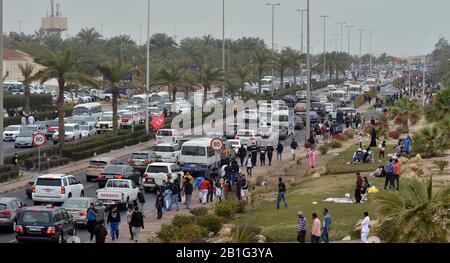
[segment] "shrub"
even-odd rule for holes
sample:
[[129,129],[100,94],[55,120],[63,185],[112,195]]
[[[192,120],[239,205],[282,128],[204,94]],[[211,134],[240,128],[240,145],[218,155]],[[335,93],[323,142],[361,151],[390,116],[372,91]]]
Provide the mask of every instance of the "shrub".
[[208,236],[209,233],[207,228],[199,226],[200,225],[183,225],[179,230],[177,234],[176,235],[176,239],[172,241],[179,243],[195,243],[204,242],[204,238]]
[[195,224],[196,220],[195,221],[195,217],[187,215],[175,215],[173,219],[172,218],[172,223],[174,226],[181,227],[184,225],[191,224]]
[[354,101],[354,107],[357,108],[364,104],[364,96],[362,95],[360,95],[356,97]]
[[400,133],[396,131],[389,131],[388,136],[393,139],[398,139],[400,137]]
[[327,144],[323,144],[319,146],[319,152],[323,155],[327,154],[328,150],[329,150],[329,146]]
[[332,149],[340,148],[342,147],[342,143],[339,141],[335,140],[331,140],[328,144]]
[[304,148],[307,149],[311,148],[311,143],[307,142],[304,144]]
[[257,176],[256,179],[256,184],[257,186],[261,186],[263,181],[264,181],[264,178],[261,176]]
[[347,138],[344,134],[340,133],[338,134],[336,134],[332,136],[333,141],[334,140],[343,141],[347,140]]
[[245,209],[248,204],[248,202],[244,200],[239,200],[237,203],[236,208],[236,212],[239,213],[244,213],[245,211]]
[[441,173],[442,173],[444,169],[448,166],[449,162],[444,160],[435,160],[433,163],[437,166],[440,172]]
[[215,205],[214,211],[216,215],[225,219],[230,219],[233,217],[236,210],[235,205],[230,201],[227,200]]
[[162,225],[162,226],[159,232],[157,232],[157,237],[164,243],[168,243],[175,240],[176,238],[177,233],[179,232],[179,228],[171,224],[169,225]]
[[221,218],[215,215],[204,215],[200,216],[197,216],[196,219],[196,224],[202,227],[205,227],[209,232],[218,233],[222,227],[223,223]]
[[440,130],[435,127],[431,128],[423,128],[420,132],[415,134],[413,138],[414,145],[413,149],[414,153],[421,154],[422,157],[427,158],[435,157],[440,156],[448,149],[449,149],[450,145],[447,135]]
[[344,131],[344,135],[350,139],[352,139],[354,137],[355,133],[353,130],[349,129],[348,129]]
[[394,123],[398,125],[403,124],[403,120],[401,116],[399,116],[399,115],[394,118]]
[[251,237],[251,235],[249,231],[247,231],[247,227],[236,226],[233,231],[231,239],[232,243],[250,243]]
[[195,216],[203,216],[208,214],[208,209],[205,207],[200,207],[196,208],[190,209],[190,213]]

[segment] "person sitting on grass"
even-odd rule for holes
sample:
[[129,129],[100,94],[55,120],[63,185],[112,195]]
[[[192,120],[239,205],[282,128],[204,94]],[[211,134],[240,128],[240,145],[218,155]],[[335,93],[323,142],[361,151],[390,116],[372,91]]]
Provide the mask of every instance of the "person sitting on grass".
[[352,160],[352,164],[356,163],[360,163],[362,162],[363,154],[363,153],[361,148],[357,148],[359,149],[355,152],[354,152]]

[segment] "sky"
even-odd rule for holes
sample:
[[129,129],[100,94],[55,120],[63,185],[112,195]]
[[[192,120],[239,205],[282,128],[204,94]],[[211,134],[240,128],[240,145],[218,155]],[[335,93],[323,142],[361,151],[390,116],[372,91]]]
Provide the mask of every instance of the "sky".
[[[337,41],[337,51],[341,50],[341,31],[338,22],[345,22],[352,27],[350,37],[350,49],[352,54],[359,54],[360,39],[357,29],[363,29],[361,49],[362,54],[370,52],[370,39],[368,31],[374,31],[372,43],[372,53],[378,55],[385,52],[395,56],[412,56],[430,53],[440,36],[450,39],[450,16],[446,15],[450,7],[450,0],[311,0],[310,10],[312,53],[323,53],[323,20],[319,15],[331,15],[326,20],[326,51],[335,51]],[[60,3],[62,15],[68,17],[68,31],[63,33],[63,37],[74,36],[81,28],[94,27],[100,32],[103,24],[103,36],[108,37],[124,34],[130,35],[138,44],[145,41],[147,29],[147,0],[55,0],[56,3]],[[217,38],[222,38],[222,0],[151,0],[150,29],[151,34],[162,32],[174,37],[179,41],[182,37],[190,37],[211,34]],[[237,39],[243,36],[261,37],[271,47],[272,21],[272,7],[265,5],[269,0],[225,0],[225,38]],[[3,32],[18,32],[20,23],[21,32],[32,33],[40,28],[40,18],[45,17],[50,7],[50,0],[4,0]],[[275,48],[280,49],[289,46],[300,50],[301,15],[296,9],[306,9],[306,0],[270,0],[282,5],[275,7]],[[348,51],[348,31],[344,26],[342,50]],[[306,46],[306,12],[305,14],[304,30],[305,34],[304,46]],[[339,34],[336,41],[334,34]]]

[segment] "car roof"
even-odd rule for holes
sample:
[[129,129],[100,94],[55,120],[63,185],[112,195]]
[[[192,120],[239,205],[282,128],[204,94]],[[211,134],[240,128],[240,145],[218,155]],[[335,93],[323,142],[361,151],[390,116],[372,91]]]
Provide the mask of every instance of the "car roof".
[[64,209],[64,208],[53,206],[33,206],[29,207],[26,207],[22,208],[22,211],[42,211],[51,212],[58,209]]
[[151,163],[147,166],[168,166],[175,165],[175,163],[158,162],[157,162],[153,163]]
[[66,200],[92,200],[97,198],[91,197],[72,197],[69,199]]
[[118,158],[112,157],[98,157],[96,158],[90,159],[90,161],[107,161],[107,162]]
[[0,203],[4,203],[5,201],[5,203],[10,202],[14,200],[16,200],[21,201],[17,198],[13,197],[0,197]]
[[62,174],[44,174],[46,175],[41,175],[37,178],[48,178],[59,179],[65,177],[71,176],[72,175]]
[[155,145],[157,146],[170,146],[179,145],[176,143],[161,143],[159,144]]

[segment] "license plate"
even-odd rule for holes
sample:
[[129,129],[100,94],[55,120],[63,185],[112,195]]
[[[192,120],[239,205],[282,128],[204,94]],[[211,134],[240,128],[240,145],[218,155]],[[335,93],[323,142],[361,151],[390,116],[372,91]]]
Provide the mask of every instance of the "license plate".
[[48,193],[52,191],[52,189],[44,189],[44,191]]
[[196,165],[194,164],[190,164],[190,167],[196,167]]
[[36,227],[29,227],[29,231],[34,232],[39,232],[43,229]]

